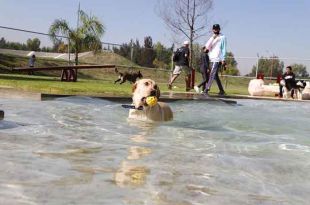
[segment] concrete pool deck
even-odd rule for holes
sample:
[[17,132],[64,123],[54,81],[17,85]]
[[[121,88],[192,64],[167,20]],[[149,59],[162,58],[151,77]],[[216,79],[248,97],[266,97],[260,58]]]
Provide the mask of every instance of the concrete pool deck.
[[[195,100],[200,101],[219,102],[223,102],[229,104],[235,104],[238,102],[234,100],[241,99],[263,100],[278,101],[282,101],[305,102],[310,102],[309,100],[280,99],[276,97],[259,96],[239,95],[229,95],[221,96],[214,94],[210,94],[209,96],[205,96],[201,94],[198,94],[194,92],[177,92],[172,91],[168,92],[162,92],[161,94],[160,101],[166,102],[170,102],[182,100]],[[96,96],[92,95],[72,95],[50,94],[36,92],[32,92],[20,90],[15,89],[11,87],[0,87],[0,98],[15,99],[26,99],[39,101],[43,100],[47,100],[55,98],[78,96],[90,97],[108,100],[118,102],[122,102],[127,103],[131,102],[131,96],[123,96],[101,95]]]

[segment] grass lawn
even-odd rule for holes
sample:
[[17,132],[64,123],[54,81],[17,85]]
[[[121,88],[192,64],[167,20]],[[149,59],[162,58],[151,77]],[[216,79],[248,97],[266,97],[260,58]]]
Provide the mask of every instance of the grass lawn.
[[[101,69],[83,70],[79,71],[78,82],[60,82],[60,75],[61,71],[36,72],[35,75],[28,75],[17,73],[11,73],[8,68],[15,67],[22,67],[27,66],[28,60],[30,58],[4,54],[0,54],[0,86],[7,86],[26,91],[32,91],[50,94],[86,95],[95,96],[111,95],[112,96],[131,96],[131,84],[127,82],[121,85],[113,83],[117,79],[117,75],[113,69]],[[128,67],[119,68],[119,71],[123,72],[130,71],[137,71],[139,68],[130,68],[130,66],[136,66],[126,59],[113,53],[102,53],[89,57],[81,58],[81,64],[106,64],[127,65]],[[241,78],[233,78],[223,77],[222,80],[223,85],[227,94],[248,94],[247,87],[248,87],[249,79]],[[146,69],[140,68],[142,73],[144,78],[150,78],[156,81],[162,92],[167,91],[167,83],[170,75],[170,71],[164,71],[155,69]],[[36,62],[36,66],[50,66],[65,65],[68,63],[64,60],[60,60],[41,58],[37,58]],[[173,91],[184,92],[185,90],[184,74],[180,74],[182,75],[175,81]],[[218,89],[215,82],[214,82],[210,92],[217,93]],[[201,80],[201,74],[196,71],[196,83],[198,84]]]
[[[13,74],[0,74],[0,86],[7,86],[22,90],[38,92],[50,94],[57,94],[80,95],[101,96],[105,95],[114,96],[131,96],[131,84],[127,82],[121,85],[117,84],[114,84],[115,74],[100,80],[96,79],[92,79],[78,78],[78,82],[61,82],[59,77],[41,76],[36,76]],[[222,79],[223,83],[226,87],[225,89],[228,94],[247,94],[247,84],[244,79],[238,79]],[[177,87],[172,90],[177,91],[184,92],[185,88],[183,81],[183,76],[180,76],[180,79],[173,85]],[[169,78],[161,79],[151,78],[157,81],[159,86],[162,92],[168,91],[167,87],[167,83],[165,81]],[[210,92],[218,92],[217,87],[215,81],[213,86]]]

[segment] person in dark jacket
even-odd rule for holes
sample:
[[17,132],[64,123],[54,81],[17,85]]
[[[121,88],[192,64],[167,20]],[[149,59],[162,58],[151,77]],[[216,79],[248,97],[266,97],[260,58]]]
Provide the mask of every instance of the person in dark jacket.
[[293,97],[294,93],[294,89],[292,89],[296,87],[295,75],[292,71],[292,67],[291,66],[287,66],[286,68],[286,72],[282,75],[282,82],[280,82],[280,87],[279,97],[283,98],[283,86],[284,86],[289,90],[287,91],[291,91],[291,97]]
[[175,63],[175,67],[173,71],[172,76],[169,81],[168,85],[168,89],[172,89],[172,84],[181,73],[183,71],[185,72],[186,90],[187,91],[191,90],[190,89],[190,81],[191,69],[189,66],[189,60],[190,56],[189,43],[188,41],[184,41],[183,46],[176,51],[174,58]]
[[209,68],[209,60],[208,51],[205,46],[202,48],[201,59],[200,69],[202,76],[202,82],[198,85],[193,87],[197,93],[200,93],[200,87],[202,87],[202,91],[205,90],[206,86],[207,81],[208,83],[210,71]]

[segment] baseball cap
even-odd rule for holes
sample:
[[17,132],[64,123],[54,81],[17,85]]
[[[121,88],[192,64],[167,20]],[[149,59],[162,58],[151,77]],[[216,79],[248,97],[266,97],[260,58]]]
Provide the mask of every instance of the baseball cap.
[[189,41],[184,41],[183,44],[185,45],[189,45]]
[[215,29],[219,29],[220,31],[220,25],[218,24],[214,24],[212,28]]

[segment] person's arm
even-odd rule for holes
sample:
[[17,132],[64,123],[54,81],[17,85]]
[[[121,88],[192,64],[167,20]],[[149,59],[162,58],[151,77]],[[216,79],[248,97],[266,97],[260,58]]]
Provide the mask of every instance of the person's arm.
[[225,64],[226,52],[227,54],[226,46],[227,42],[226,41],[226,37],[224,36],[222,36],[221,43],[221,47],[220,45],[221,50],[221,54],[220,59],[221,60],[223,64]]
[[211,37],[207,42],[205,45],[206,48],[209,52],[210,50],[212,45],[213,37]]

